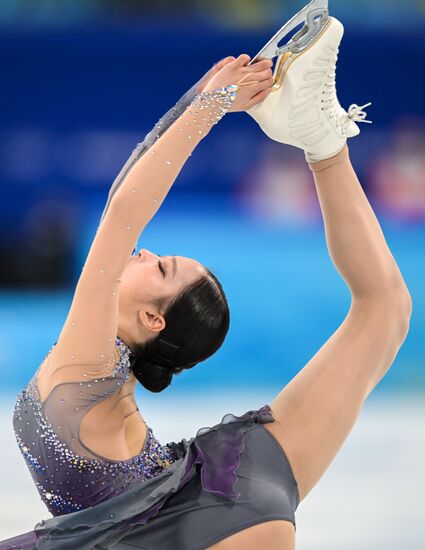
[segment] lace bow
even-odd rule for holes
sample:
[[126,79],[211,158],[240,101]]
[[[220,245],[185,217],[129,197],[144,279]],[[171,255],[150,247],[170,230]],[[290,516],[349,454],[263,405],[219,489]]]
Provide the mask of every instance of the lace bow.
[[347,113],[349,118],[350,119],[357,122],[361,122],[372,123],[372,121],[366,120],[365,119],[367,115],[367,113],[363,111],[362,110],[362,109],[371,105],[372,103],[370,102],[362,106],[358,106],[357,104],[352,104],[349,108]]

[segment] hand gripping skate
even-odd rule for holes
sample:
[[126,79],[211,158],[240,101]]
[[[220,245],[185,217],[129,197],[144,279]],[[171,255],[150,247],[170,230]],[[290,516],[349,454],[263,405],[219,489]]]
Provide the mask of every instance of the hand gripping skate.
[[[267,98],[247,111],[255,119],[266,134],[274,140],[304,149],[307,162],[314,162],[334,155],[342,149],[348,137],[352,137],[360,133],[360,129],[354,121],[365,122],[366,113],[361,110],[372,103],[361,106],[352,103],[347,113],[338,103],[335,86],[335,72],[340,42],[343,34],[343,25],[336,19],[328,15],[327,0],[313,0],[280,29],[253,59],[250,63],[260,59],[278,57],[273,74],[274,82],[272,91]],[[284,45],[279,47],[279,43],[285,35],[304,21],[304,26]]]

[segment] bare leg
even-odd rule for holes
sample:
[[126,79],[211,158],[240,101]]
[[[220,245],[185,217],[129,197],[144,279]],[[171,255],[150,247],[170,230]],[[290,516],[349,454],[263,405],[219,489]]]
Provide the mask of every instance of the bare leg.
[[341,153],[329,159],[310,164],[323,216],[327,243],[330,256],[339,272],[349,287],[354,299],[375,299],[384,292],[385,299],[388,287],[397,286],[406,288],[398,267],[388,247],[378,221],[351,164],[347,144]]
[[329,255],[352,292],[352,306],[342,324],[299,373],[287,384],[270,404],[276,421],[264,425],[276,438],[284,450],[292,467],[302,500],[325,472],[350,432],[366,398],[392,364],[407,334],[411,311],[410,296],[398,267],[388,247],[378,222],[352,167],[347,146],[336,156],[310,165],[322,210]]
[[[261,425],[273,434],[289,458],[302,500],[314,486],[329,466],[351,430],[369,393],[391,365],[407,334],[411,308],[410,297],[400,272],[389,250],[379,224],[355,174],[346,147],[338,155],[311,165],[324,220],[327,243],[331,259],[353,293],[351,307],[343,323],[301,371],[287,384],[270,404],[276,422]],[[295,547],[295,533],[293,523],[280,520],[257,525],[236,533],[213,546],[214,550],[229,550],[243,547],[249,550],[275,543],[276,547],[288,550]]]

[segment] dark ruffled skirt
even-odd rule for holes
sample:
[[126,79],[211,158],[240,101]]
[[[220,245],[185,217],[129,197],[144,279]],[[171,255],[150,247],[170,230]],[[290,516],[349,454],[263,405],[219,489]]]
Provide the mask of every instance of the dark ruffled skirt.
[[43,520],[37,524],[31,532],[0,542],[0,550],[29,549],[49,550],[53,549],[74,550],[104,549],[112,547],[127,535],[156,516],[169,498],[183,487],[195,476],[200,476],[203,490],[224,499],[237,501],[240,494],[236,491],[237,471],[239,467],[241,455],[245,447],[245,434],[257,425],[274,421],[269,405],[265,405],[259,409],[248,411],[239,417],[229,413],[225,415],[220,423],[212,427],[205,427],[198,430],[196,436],[189,440],[183,439],[179,443],[172,442],[179,458],[166,470],[157,476],[132,487],[124,493],[110,499],[91,508]]

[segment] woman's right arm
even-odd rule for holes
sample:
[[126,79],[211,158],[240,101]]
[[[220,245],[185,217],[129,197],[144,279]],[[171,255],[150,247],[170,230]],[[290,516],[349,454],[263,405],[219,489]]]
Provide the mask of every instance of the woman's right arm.
[[[127,223],[129,234],[137,238],[152,218],[165,198],[187,159],[200,141],[209,133],[211,129],[226,111],[241,111],[262,100],[271,90],[272,83],[271,60],[265,60],[246,67],[250,57],[243,53],[238,58],[224,66],[210,80],[198,98],[202,98],[201,102],[193,102],[170,126],[151,148],[148,153],[138,160],[132,167],[114,196],[113,202],[122,214],[122,221]],[[244,82],[235,95],[235,100],[228,102],[228,93],[216,91],[233,84],[238,84],[239,80]],[[210,97],[201,97],[211,93]]]
[[162,135],[170,126],[184,111],[190,104],[198,93],[202,92],[209,80],[224,66],[235,59],[233,56],[228,56],[217,63],[195,84],[180,98],[176,105],[167,111],[155,125],[142,142],[137,144],[131,155],[115,179],[109,191],[105,207],[100,219],[99,225],[102,223],[113,197],[123,182],[128,173],[132,167],[142,156]]
[[[233,98],[230,91],[216,91],[221,87],[239,81],[242,76],[255,71],[250,65],[249,71],[244,65],[245,59],[241,57],[223,68],[211,80],[205,89],[155,143],[153,147],[134,164],[114,196],[104,220],[97,231],[79,279],[69,313],[50,359],[54,369],[66,365],[76,367],[69,370],[69,376],[79,373],[78,366],[97,363],[100,367],[95,370],[98,377],[102,367],[115,353],[115,338],[117,334],[119,287],[120,278],[129,261],[133,261],[131,253],[140,234],[158,210],[183,166],[196,146],[209,132],[213,126],[232,105],[239,110],[251,95],[262,93],[270,84],[269,80],[261,81],[261,64],[257,67],[255,84],[242,88]],[[109,364],[107,370],[114,365]]]

